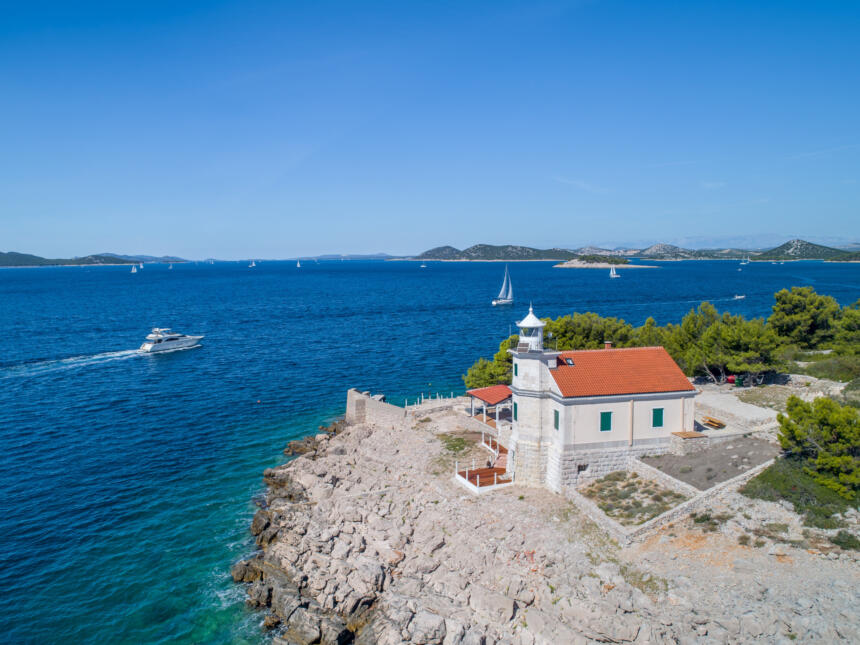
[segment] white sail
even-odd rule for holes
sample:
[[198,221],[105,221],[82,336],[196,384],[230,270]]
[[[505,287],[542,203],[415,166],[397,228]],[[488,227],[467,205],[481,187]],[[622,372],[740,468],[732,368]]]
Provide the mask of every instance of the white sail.
[[513,293],[512,282],[509,275],[508,274],[507,285],[507,289],[505,297],[508,300],[513,300]]
[[500,291],[498,295],[498,299],[506,299],[510,298],[509,293],[511,289],[509,272],[508,271],[507,264],[505,268],[505,273]]

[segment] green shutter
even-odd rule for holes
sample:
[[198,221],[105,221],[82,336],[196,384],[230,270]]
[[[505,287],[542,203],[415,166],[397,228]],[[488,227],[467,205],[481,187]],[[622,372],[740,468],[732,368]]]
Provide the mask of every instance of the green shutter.
[[663,416],[664,408],[654,408],[652,411],[652,427],[658,428],[663,427]]
[[600,431],[610,431],[612,428],[612,412],[600,412]]
[[554,410],[554,429],[558,430],[559,428],[559,412],[558,410]]
[[518,366],[515,362],[514,367],[514,375],[517,376],[518,374]]
[[515,401],[513,404],[513,420],[516,421],[517,419],[517,412],[518,412],[517,408],[517,404]]

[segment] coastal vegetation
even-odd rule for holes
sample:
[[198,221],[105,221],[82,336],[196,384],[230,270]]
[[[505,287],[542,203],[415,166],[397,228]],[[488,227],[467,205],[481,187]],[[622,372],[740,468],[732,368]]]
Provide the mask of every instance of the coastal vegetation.
[[[860,376],[860,301],[842,308],[832,297],[818,294],[810,287],[793,287],[776,292],[771,317],[750,319],[726,312],[720,313],[710,302],[704,302],[687,313],[680,322],[659,326],[653,318],[648,318],[642,326],[635,327],[620,318],[600,316],[592,312],[571,314],[554,319],[546,319],[544,346],[561,351],[579,349],[598,349],[610,341],[615,347],[664,346],[688,377],[703,376],[716,383],[724,382],[729,374],[743,375],[745,383],[759,383],[765,373],[787,370],[813,373],[817,376],[852,382]],[[492,361],[480,358],[463,377],[467,387],[471,388],[510,382],[512,365],[509,349],[518,341],[516,335],[502,341]],[[813,355],[816,360],[807,362],[799,359]]]

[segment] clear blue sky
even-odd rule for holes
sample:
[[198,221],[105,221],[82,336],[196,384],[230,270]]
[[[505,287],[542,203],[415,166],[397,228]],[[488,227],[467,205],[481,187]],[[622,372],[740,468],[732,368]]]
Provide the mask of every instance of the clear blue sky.
[[516,243],[545,247],[753,235],[833,237],[860,241],[860,2],[654,2],[205,2],[22,2],[4,6],[0,30],[0,248],[58,257],[99,252],[175,254],[191,257],[281,257],[328,252],[417,252],[439,244]]

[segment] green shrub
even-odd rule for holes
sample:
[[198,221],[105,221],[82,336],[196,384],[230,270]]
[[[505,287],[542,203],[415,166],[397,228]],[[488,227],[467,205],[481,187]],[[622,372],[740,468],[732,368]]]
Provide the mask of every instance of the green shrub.
[[792,503],[796,511],[804,516],[804,525],[822,528],[837,528],[840,523],[832,518],[833,514],[842,512],[850,506],[849,502],[834,491],[820,484],[803,471],[802,464],[797,459],[781,458],[742,487],[739,492],[749,497],[775,502],[785,500]]
[[746,534],[742,534],[744,535],[739,536],[738,541],[739,544],[745,546],[749,545],[750,541],[750,536]]
[[467,442],[465,438],[456,436],[446,435],[442,435],[440,438],[446,450],[454,454],[462,453],[467,447]]
[[834,537],[830,538],[831,543],[845,550],[860,550],[860,540],[846,530],[840,530]]
[[819,396],[810,403],[792,395],[786,402],[787,414],[777,416],[780,426],[778,437],[781,446],[791,457],[802,460],[803,470],[820,484],[833,490],[846,499],[854,499],[860,489],[860,414],[855,408],[840,405],[831,399]]
[[856,355],[827,355],[827,358],[817,360],[804,367],[800,368],[802,372],[816,377],[845,382],[860,378],[860,356]]

